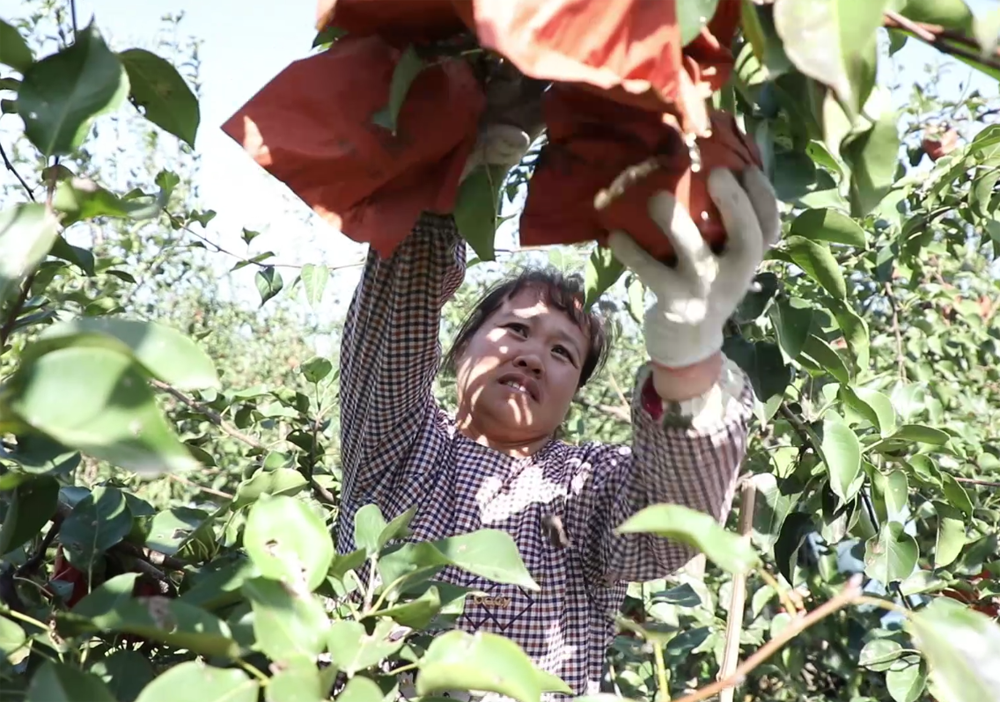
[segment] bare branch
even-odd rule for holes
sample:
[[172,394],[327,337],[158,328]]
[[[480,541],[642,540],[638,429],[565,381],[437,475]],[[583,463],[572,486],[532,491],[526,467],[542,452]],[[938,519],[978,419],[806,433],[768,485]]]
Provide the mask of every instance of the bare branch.
[[167,393],[185,405],[205,415],[211,423],[215,425],[228,435],[256,449],[267,451],[266,446],[255,438],[241,431],[229,423],[216,411],[197,401],[168,384],[155,379],[149,380],[153,386]]
[[[723,659],[718,676],[720,681],[731,677],[737,669],[746,599],[746,573],[741,573],[734,576],[728,613]],[[740,517],[739,525],[741,537],[748,542],[752,528],[755,508],[756,486],[753,480],[743,480],[741,492]],[[735,686],[724,689],[719,697],[719,702],[734,702]]]
[[724,679],[703,687],[688,695],[678,699],[673,702],[699,702],[714,696],[743,682],[748,674],[800,633],[841,608],[857,601],[862,595],[861,584],[862,578],[861,574],[855,574],[840,593],[804,616],[793,620],[776,636],[759,649],[743,663],[737,667],[733,674]]
[[913,21],[894,11],[885,11],[884,16],[884,25],[889,28],[899,29],[936,48],[943,53],[954,56],[967,59],[991,68],[1000,69],[1000,58],[996,51],[985,56],[976,41],[960,33],[949,30],[941,26],[937,25]]

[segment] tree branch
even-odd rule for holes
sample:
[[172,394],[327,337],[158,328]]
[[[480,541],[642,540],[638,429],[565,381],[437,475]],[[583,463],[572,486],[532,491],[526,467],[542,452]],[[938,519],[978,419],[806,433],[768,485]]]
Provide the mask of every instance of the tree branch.
[[903,349],[903,343],[898,311],[898,304],[893,292],[890,282],[886,281],[883,285],[884,292],[890,303],[892,314],[891,319],[896,341],[896,352],[898,372],[900,379],[906,381],[905,356]]
[[776,636],[759,649],[743,663],[737,667],[733,674],[724,679],[703,687],[690,694],[673,702],[699,702],[716,695],[743,682],[748,674],[800,633],[836,611],[856,601],[862,595],[861,584],[862,578],[861,574],[855,574],[840,593],[803,617],[793,620]]
[[230,436],[256,449],[267,451],[267,447],[257,439],[241,431],[234,426],[225,421],[221,414],[197,401],[168,384],[155,379],[149,380],[153,386],[167,393],[185,405],[205,415],[209,421]]
[[7,170],[13,174],[25,191],[27,195],[32,202],[36,202],[36,199],[31,188],[13,165],[4,149],[2,144],[0,144],[0,155]]
[[[949,55],[964,58],[1000,71],[1000,57],[996,51],[984,56],[979,43],[960,33],[955,32],[938,25],[918,22],[909,19],[894,11],[885,11],[884,16],[884,26],[901,30]],[[965,45],[956,47],[949,41]]]
[[[728,613],[723,658],[718,677],[719,681],[730,678],[737,670],[746,599],[746,573],[741,573],[734,576]],[[739,525],[741,537],[748,542],[752,528],[755,508],[756,486],[753,480],[748,479],[742,482]],[[735,686],[724,689],[719,696],[719,702],[734,702]]]

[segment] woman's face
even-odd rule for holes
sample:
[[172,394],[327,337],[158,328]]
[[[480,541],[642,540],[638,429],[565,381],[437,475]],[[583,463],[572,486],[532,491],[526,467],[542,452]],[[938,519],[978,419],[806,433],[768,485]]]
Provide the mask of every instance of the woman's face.
[[563,312],[549,306],[538,288],[526,287],[503,303],[481,326],[463,349],[457,363],[458,420],[469,435],[486,438],[489,445],[515,447],[525,446],[550,438],[565,418],[577,388],[589,344],[584,332]]

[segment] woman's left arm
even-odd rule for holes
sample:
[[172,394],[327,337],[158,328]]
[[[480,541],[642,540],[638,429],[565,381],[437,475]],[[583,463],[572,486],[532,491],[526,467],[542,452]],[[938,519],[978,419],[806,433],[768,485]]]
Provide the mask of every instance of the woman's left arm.
[[725,249],[719,256],[711,252],[687,212],[670,194],[661,193],[650,199],[649,214],[672,242],[678,262],[670,267],[656,260],[623,232],[612,232],[608,242],[616,257],[636,274],[657,299],[645,315],[644,334],[651,362],[640,369],[632,406],[633,449],[597,448],[589,462],[590,480],[576,496],[583,522],[574,525],[586,533],[584,561],[590,577],[603,582],[648,580],[667,576],[696,554],[689,546],[646,534],[616,534],[615,528],[642,508],[659,503],[679,504],[708,514],[722,523],[730,509],[742,460],[745,455],[753,395],[747,375],[721,353],[724,325],[745,295],[766,249],[776,241],[780,228],[777,204],[769,183],[757,168],[744,171],[741,184],[731,172],[719,169],[709,176],[709,191],[721,215],[728,235]]

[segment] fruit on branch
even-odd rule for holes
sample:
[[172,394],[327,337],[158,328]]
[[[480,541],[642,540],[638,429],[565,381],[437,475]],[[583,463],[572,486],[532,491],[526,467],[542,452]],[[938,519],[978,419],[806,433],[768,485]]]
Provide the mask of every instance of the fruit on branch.
[[[712,136],[697,140],[695,152],[689,149],[676,125],[665,124],[658,114],[601,99],[578,90],[553,88],[545,100],[548,139],[533,176],[520,229],[521,243],[528,246],[572,243],[593,239],[603,242],[606,232],[617,228],[627,232],[657,259],[668,260],[674,255],[669,241],[648,215],[647,200],[660,189],[673,193],[698,225],[703,237],[717,250],[724,243],[725,229],[707,191],[707,177],[713,168],[729,168],[738,172],[750,165],[761,165],[756,148],[739,130],[732,116],[716,110],[710,114]],[[624,171],[637,164],[650,162],[651,154],[656,166],[652,171],[609,191],[603,199],[611,201],[600,209],[590,205]],[[692,163],[692,153],[700,163]]]
[[953,127],[946,129],[927,129],[921,142],[921,147],[926,154],[934,161],[935,161],[949,154],[957,148],[959,134]]

